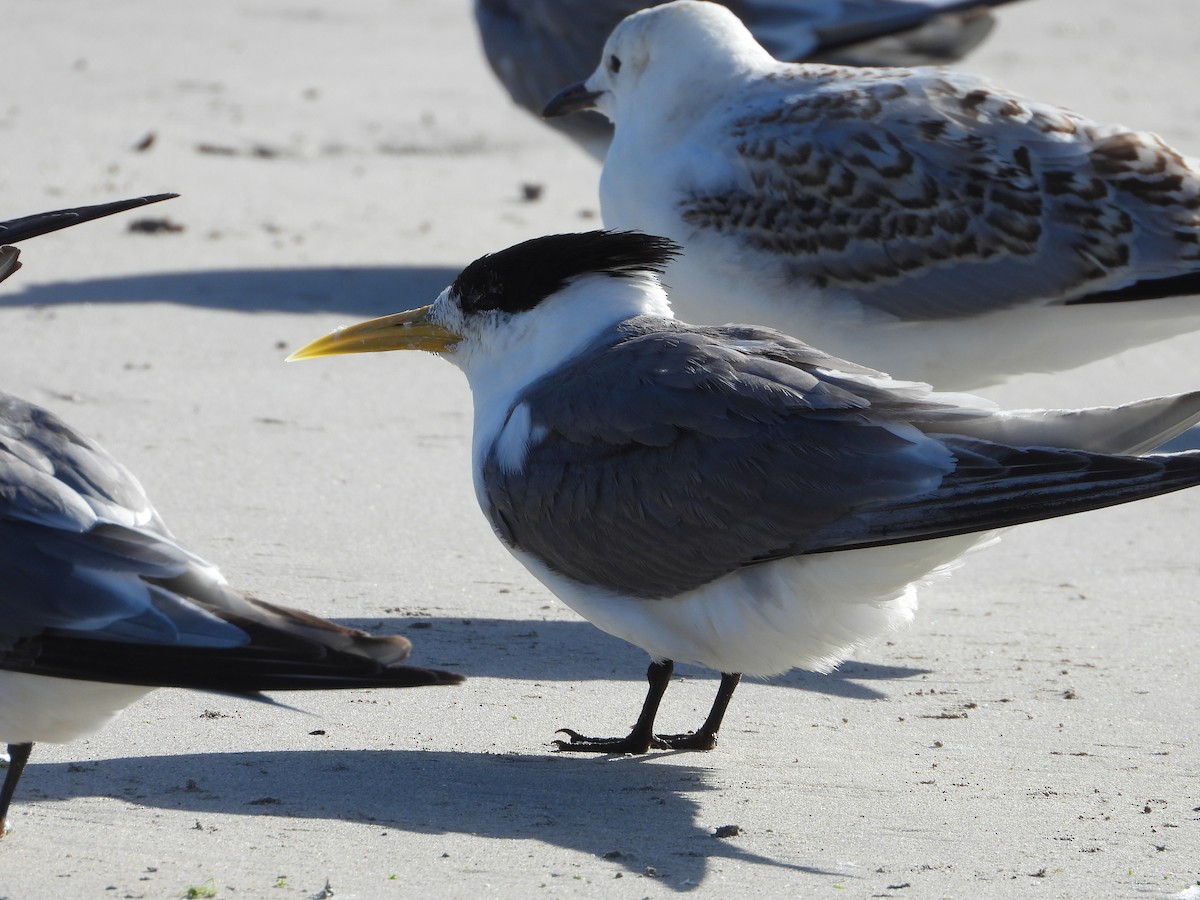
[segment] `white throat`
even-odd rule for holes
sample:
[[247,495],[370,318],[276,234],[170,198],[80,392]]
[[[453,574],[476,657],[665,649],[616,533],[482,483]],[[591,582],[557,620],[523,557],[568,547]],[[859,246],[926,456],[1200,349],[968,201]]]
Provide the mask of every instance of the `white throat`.
[[665,291],[653,276],[613,276],[596,274],[580,277],[533,309],[513,315],[500,314],[470,336],[445,357],[463,369],[472,391],[474,410],[473,456],[477,473],[482,459],[504,428],[510,414],[529,385],[553,371],[624,320],[641,315],[673,318]]

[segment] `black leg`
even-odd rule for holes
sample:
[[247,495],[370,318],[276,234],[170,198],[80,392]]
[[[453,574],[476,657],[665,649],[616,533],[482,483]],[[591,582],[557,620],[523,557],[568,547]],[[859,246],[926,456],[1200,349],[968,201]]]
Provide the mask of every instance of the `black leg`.
[[648,692],[640,715],[631,733],[625,738],[597,738],[587,737],[569,729],[558,730],[570,737],[569,741],[557,740],[553,742],[559,751],[587,752],[613,754],[629,753],[636,754],[646,753],[652,746],[665,749],[665,745],[658,742],[653,733],[653,726],[658,709],[673,672],[673,661],[665,660],[661,662],[652,662],[647,670]]
[[8,744],[7,749],[10,759],[3,785],[0,789],[0,837],[7,831],[6,816],[17,785],[32,751],[33,743]]
[[682,735],[659,735],[657,740],[670,749],[707,751],[715,748],[717,741],[717,733],[734,692],[740,681],[741,673],[723,673],[718,692],[707,718],[699,731]]
[[559,729],[571,739],[554,741],[559,751],[610,753],[646,753],[650,748],[707,751],[716,747],[718,732],[731,699],[740,681],[741,673],[723,673],[717,695],[705,721],[697,732],[673,735],[654,735],[653,726],[658,709],[673,672],[673,661],[653,662],[647,672],[649,688],[641,715],[627,738],[589,738],[569,729]]

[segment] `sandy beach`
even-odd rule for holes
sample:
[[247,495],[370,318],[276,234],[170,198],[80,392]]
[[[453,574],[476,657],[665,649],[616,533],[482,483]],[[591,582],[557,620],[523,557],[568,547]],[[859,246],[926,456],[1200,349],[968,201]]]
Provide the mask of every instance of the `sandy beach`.
[[[511,104],[483,62],[468,2],[220,0],[206,4],[18,0],[7,8],[0,218],[169,190],[180,199],[24,243],[22,272],[0,286],[0,387],[50,408],[102,443],[139,476],[173,532],[251,594],[414,642],[413,662],[465,672],[462,687],[275,696],[287,708],[174,690],[156,691],[91,740],[35,747],[0,847],[0,898],[615,896],[1108,897],[1200,895],[1200,572],[1195,553],[1200,496],[1193,492],[1017,529],[924,594],[915,625],[863,650],[829,677],[797,672],[739,689],[714,753],[592,759],[551,753],[555,728],[614,734],[630,725],[643,695],[646,655],[583,622],[528,575],[493,538],[470,487],[470,396],[459,372],[431,355],[385,354],[284,365],[286,353],[336,326],[427,303],[471,259],[536,235],[599,227],[596,162]],[[1157,133],[1187,153],[1200,154],[1200,45],[1194,0],[1029,0],[1002,11],[998,30],[963,66],[1037,98]],[[1027,377],[988,395],[1019,407],[1095,404],[1200,388],[1200,339],[1193,334],[1055,377]],[[712,702],[717,673],[685,667],[663,702],[662,729],[693,728]],[[160,220],[152,233],[130,232],[134,219]]]

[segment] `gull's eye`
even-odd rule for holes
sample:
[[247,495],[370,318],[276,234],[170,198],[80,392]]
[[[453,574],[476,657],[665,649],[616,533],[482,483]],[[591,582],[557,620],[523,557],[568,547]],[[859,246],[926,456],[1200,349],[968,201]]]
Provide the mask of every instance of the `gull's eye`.
[[621,67],[621,60],[615,55],[610,55],[608,63],[608,68],[611,73],[615,74],[619,72]]

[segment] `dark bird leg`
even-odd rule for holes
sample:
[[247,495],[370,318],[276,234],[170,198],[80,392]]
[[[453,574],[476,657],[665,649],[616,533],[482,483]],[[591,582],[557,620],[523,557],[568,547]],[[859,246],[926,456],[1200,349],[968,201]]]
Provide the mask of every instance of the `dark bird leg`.
[[32,742],[6,745],[10,759],[5,779],[0,790],[0,837],[7,831],[6,820],[8,810],[19,780],[30,756],[33,746]]
[[653,731],[653,724],[663,696],[672,676],[674,665],[673,660],[653,661],[647,671],[649,689],[640,715],[631,733],[625,738],[595,738],[582,735],[570,729],[560,729],[559,733],[567,734],[571,741],[553,741],[559,751],[589,752],[619,754],[624,753],[637,754],[646,753],[652,745],[662,749],[667,748],[657,743]]
[[652,662],[647,672],[649,688],[641,713],[631,733],[625,738],[599,738],[587,737],[569,729],[560,729],[560,733],[568,735],[569,741],[555,740],[558,751],[588,752],[616,754],[622,753],[641,754],[651,749],[710,750],[716,746],[716,737],[729,703],[741,677],[739,673],[723,673],[720,686],[709,715],[699,731],[687,734],[656,736],[653,731],[653,724],[663,696],[672,676],[674,664],[671,660]]
[[717,734],[730,701],[741,677],[740,673],[722,673],[721,682],[715,699],[708,716],[700,729],[694,733],[675,735],[659,735],[657,740],[671,749],[682,750],[696,750],[705,751],[714,749],[717,743]]

